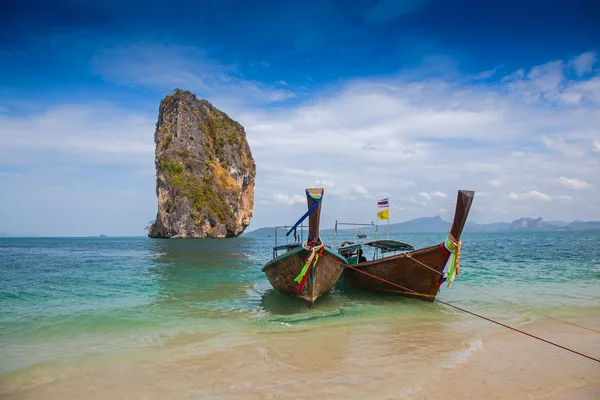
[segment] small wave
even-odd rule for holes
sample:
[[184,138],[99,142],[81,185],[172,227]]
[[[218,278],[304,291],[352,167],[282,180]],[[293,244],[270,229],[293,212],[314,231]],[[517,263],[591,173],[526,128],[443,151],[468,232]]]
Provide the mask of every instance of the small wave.
[[418,387],[404,387],[398,390],[394,393],[394,397],[397,398],[406,398],[414,394],[422,389],[421,385]]
[[268,318],[263,322],[270,323],[284,324],[288,326],[316,322],[321,322],[328,319],[337,319],[344,316],[344,311],[340,309],[328,312],[325,311],[321,312],[314,312],[311,314],[296,314],[289,316],[280,316]]
[[483,349],[483,343],[480,339],[476,339],[471,341],[466,349],[452,353],[448,361],[441,365],[441,369],[453,369],[457,366],[466,362],[470,356],[472,354]]

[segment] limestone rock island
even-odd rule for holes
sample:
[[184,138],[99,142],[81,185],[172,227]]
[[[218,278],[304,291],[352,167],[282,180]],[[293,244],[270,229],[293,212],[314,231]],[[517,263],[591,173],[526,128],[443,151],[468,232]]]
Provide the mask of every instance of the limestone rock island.
[[155,238],[211,238],[234,237],[240,235],[250,223],[253,208],[256,167],[246,137],[244,128],[206,100],[199,100],[190,92],[176,89],[174,94],[167,96],[161,101],[155,135],[155,161],[157,181],[158,212],[156,220],[150,225],[148,236]]

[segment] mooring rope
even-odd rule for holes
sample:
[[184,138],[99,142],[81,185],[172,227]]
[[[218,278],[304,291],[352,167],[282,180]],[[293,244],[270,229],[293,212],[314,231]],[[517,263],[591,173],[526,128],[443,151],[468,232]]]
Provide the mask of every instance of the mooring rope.
[[[574,323],[555,317],[536,311],[532,310],[517,304],[501,298],[480,290],[464,282],[457,282],[461,285],[464,285],[477,292],[484,295],[488,296],[497,300],[521,309],[541,316],[583,329],[597,333],[600,333],[600,330],[598,330],[584,326]],[[444,275],[439,271],[438,271],[415,258],[411,254],[407,252],[406,256],[419,264],[424,267],[430,270],[439,275]]]
[[[529,333],[484,316],[452,304],[438,299],[434,297],[434,300],[440,303],[488,321],[514,331],[518,332],[546,343],[581,356],[596,362],[600,363],[600,359],[598,359],[588,355],[569,348]],[[341,262],[327,255],[323,256],[346,267],[387,283],[416,295],[423,296],[432,296],[423,294],[402,286],[361,270],[350,265]]]

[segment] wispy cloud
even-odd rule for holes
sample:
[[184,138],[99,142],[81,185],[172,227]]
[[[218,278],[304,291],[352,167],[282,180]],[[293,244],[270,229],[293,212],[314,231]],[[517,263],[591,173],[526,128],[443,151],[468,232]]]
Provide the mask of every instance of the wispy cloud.
[[505,183],[503,180],[499,179],[492,179],[487,182],[490,186],[495,187],[500,187],[504,185]]
[[[383,193],[391,198],[391,205],[403,208],[401,219],[437,214],[441,207],[450,210],[445,217],[450,218],[456,189],[469,189],[490,194],[475,199],[482,211],[475,213],[479,221],[518,218],[530,210],[557,218],[599,218],[597,203],[599,193],[600,141],[597,129],[600,124],[600,104],[590,95],[584,95],[577,107],[560,100],[567,87],[593,87],[597,78],[595,70],[580,78],[563,73],[558,84],[548,76],[555,68],[544,64],[539,68],[530,68],[504,81],[498,76],[494,84],[475,82],[467,76],[443,79],[418,78],[414,73],[350,80],[325,91],[311,92],[306,100],[283,107],[265,106],[265,102],[221,108],[245,127],[258,171],[253,224],[270,225],[289,220],[290,207],[305,205],[304,188],[320,185],[326,188],[324,225],[331,224],[334,219],[352,216],[359,220],[372,221],[376,197]],[[153,168],[155,111],[133,111],[109,104],[89,103],[53,107],[37,114],[23,115],[0,113],[0,158],[10,165],[41,163],[46,165],[95,164],[127,165],[136,170]],[[209,87],[225,98],[248,95],[238,91],[239,76],[217,63],[206,67],[217,83],[188,67],[201,87]],[[135,69],[127,66],[125,75],[105,64],[104,77],[124,84],[169,85],[177,83],[154,73],[127,84]],[[574,206],[557,208],[552,200],[567,201],[565,191],[581,185],[572,178],[591,185],[569,200]],[[143,176],[152,198],[153,176],[149,173]],[[555,64],[564,69],[572,60],[563,60]],[[233,90],[225,83],[231,75]],[[513,85],[518,80],[526,81],[524,86]],[[256,85],[268,92],[273,87]],[[169,79],[179,79],[181,75],[174,74]],[[124,54],[114,59],[126,59]]]
[[57,163],[64,164],[75,158],[80,163],[128,164],[141,164],[152,162],[154,150],[153,135],[155,121],[149,116],[139,113],[125,110],[110,104],[98,103],[96,104],[64,105],[51,108],[37,115],[0,115],[0,140],[3,144],[0,148],[0,158],[14,165],[23,164]]
[[592,73],[594,66],[598,60],[595,52],[591,51],[582,54],[576,57],[572,60],[570,64],[575,71],[576,74],[580,77],[587,73]]
[[179,88],[190,90],[203,97],[237,99],[241,101],[267,103],[282,101],[297,96],[293,91],[255,81],[244,79],[235,66],[222,64],[212,59],[202,50],[193,46],[186,46],[164,43],[133,43],[103,49],[95,57],[92,64],[95,72],[104,79],[123,85],[168,90]]
[[503,65],[499,65],[491,69],[483,71],[477,74],[472,78],[475,80],[480,80],[487,79],[493,77],[502,67],[503,69]]
[[543,135],[542,140],[544,144],[548,149],[561,153],[565,156],[569,158],[575,158],[584,156],[585,149],[581,146],[577,144],[569,142],[561,137],[552,138],[545,135]]
[[439,191],[435,191],[435,192],[430,193],[432,197],[442,198],[443,199],[448,198],[448,195],[444,193]]
[[[240,119],[247,129],[259,170],[263,160],[300,169],[305,164],[322,173],[322,178],[299,180],[297,174],[276,173],[262,176],[260,184],[272,191],[284,182],[299,191],[318,180],[335,182],[337,187],[359,185],[370,193],[388,192],[395,199],[404,198],[405,217],[434,212],[434,202],[439,208],[459,188],[469,188],[490,193],[476,199],[490,219],[523,216],[523,206],[534,207],[541,214],[555,213],[551,199],[560,195],[558,181],[561,176],[575,176],[591,185],[599,179],[592,171],[600,161],[593,151],[594,141],[598,139],[594,126],[600,122],[600,106],[593,102],[574,108],[557,98],[551,109],[543,102],[531,102],[526,93],[533,89],[550,94],[556,87],[556,81],[547,76],[558,66],[569,64],[568,60],[517,73],[515,79],[537,80],[520,91],[510,80],[492,85],[467,85],[450,80],[408,79],[403,75],[351,81],[333,92],[296,107],[266,112],[250,111],[240,114]],[[592,210],[594,200],[591,194],[598,185],[593,185],[592,190],[572,201],[581,205],[580,210]],[[566,85],[591,81],[594,77],[574,81],[563,74],[560,81]],[[349,213],[352,206],[340,204],[336,212]],[[418,182],[415,186],[404,185],[407,181]],[[370,202],[358,202],[368,208]],[[441,197],[437,192],[446,194],[448,198]],[[423,190],[432,186],[435,191]]]
[[296,204],[300,204],[305,203],[306,199],[304,196],[296,194],[290,195],[277,193],[273,195],[274,200],[279,203],[290,205]]
[[548,194],[542,193],[537,190],[530,190],[530,191],[516,194],[518,193],[513,192],[509,193],[508,198],[511,200],[537,200],[547,202],[551,201],[552,199]]
[[444,193],[439,191],[434,191],[436,192],[427,193],[429,192],[420,192],[419,195],[420,196],[427,200],[431,200],[434,198],[444,199],[448,198],[448,195]]
[[[588,101],[596,103],[600,103],[600,80],[590,75],[597,60],[595,52],[586,52],[568,61],[557,60],[533,67],[527,72],[522,68],[506,76],[502,81],[506,83],[510,89],[519,94],[526,102],[533,103],[542,101],[555,103],[560,102],[570,105],[576,105],[583,101]],[[568,74],[575,74],[579,79],[570,79]]]
[[558,178],[558,180],[561,185],[568,188],[576,190],[587,189],[591,187],[591,185],[587,182],[574,178],[569,178],[562,176]]
[[334,181],[326,180],[317,180],[313,183],[317,186],[325,188],[328,196],[338,197],[342,197],[350,199],[354,199],[358,196],[369,196],[369,191],[362,186],[357,184],[345,185],[336,184]]

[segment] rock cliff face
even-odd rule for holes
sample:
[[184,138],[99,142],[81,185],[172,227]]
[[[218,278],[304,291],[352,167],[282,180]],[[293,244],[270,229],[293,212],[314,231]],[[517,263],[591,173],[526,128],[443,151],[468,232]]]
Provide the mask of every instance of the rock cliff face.
[[211,238],[234,237],[240,235],[249,224],[252,214],[256,169],[243,127],[205,100],[198,100],[193,93],[176,89],[174,94],[165,97],[161,102],[155,134],[155,161],[157,181],[158,212],[156,219],[149,228],[149,236],[156,238]]

